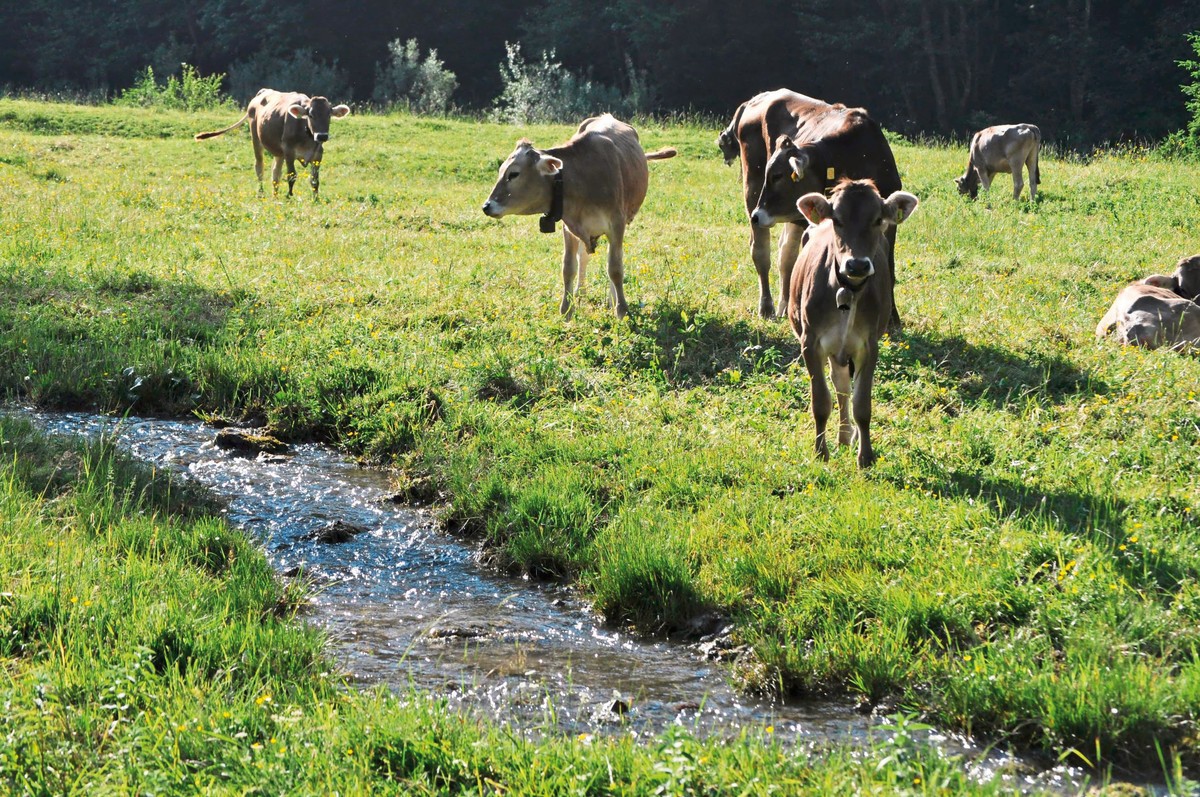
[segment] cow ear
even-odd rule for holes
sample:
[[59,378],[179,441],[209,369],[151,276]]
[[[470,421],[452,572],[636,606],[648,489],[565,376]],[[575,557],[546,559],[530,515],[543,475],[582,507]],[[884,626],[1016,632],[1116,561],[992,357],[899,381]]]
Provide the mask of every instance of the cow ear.
[[537,171],[548,176],[553,176],[559,173],[562,169],[563,163],[559,158],[547,155],[540,158],[537,163]]
[[886,216],[891,223],[898,225],[907,219],[915,210],[919,201],[915,195],[904,191],[896,191],[889,196],[885,202]]
[[299,103],[291,104],[287,109],[287,113],[294,118],[303,118],[307,113],[305,108]]
[[341,118],[350,114],[351,110],[349,106],[344,104],[340,104],[331,108],[331,115],[335,118]]
[[823,220],[832,216],[832,207],[828,200],[823,194],[814,192],[802,196],[797,202],[797,208],[812,225],[820,224]]
[[801,152],[796,155],[789,158],[789,164],[793,170],[792,177],[793,181],[798,181],[804,174],[809,165],[809,158],[807,154]]

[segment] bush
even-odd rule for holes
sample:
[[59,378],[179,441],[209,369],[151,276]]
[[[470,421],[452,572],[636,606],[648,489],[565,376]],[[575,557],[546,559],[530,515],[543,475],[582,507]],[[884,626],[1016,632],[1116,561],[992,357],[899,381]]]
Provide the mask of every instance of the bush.
[[450,109],[450,99],[458,84],[456,75],[445,67],[434,49],[430,49],[424,61],[420,61],[420,51],[416,38],[402,43],[399,38],[388,43],[390,62],[386,65],[376,64],[376,82],[373,97],[374,101],[385,106],[406,105],[410,111],[421,114],[444,114]]
[[[1200,61],[1194,60],[1177,61],[1177,65],[1186,70],[1191,78],[1191,82],[1180,86],[1187,99],[1186,107],[1190,115],[1190,120],[1185,130],[1171,134],[1163,144],[1159,151],[1169,155],[1200,155]],[[1200,58],[1200,30],[1185,35],[1196,54]]]
[[190,111],[218,109],[230,105],[230,99],[220,91],[225,78],[224,74],[219,73],[204,77],[192,66],[183,62],[179,76],[170,75],[165,84],[159,85],[152,66],[147,66],[131,88],[125,90],[114,100],[115,104],[143,107],[158,107]]
[[492,117],[497,121],[515,124],[558,122],[577,122],[585,117],[608,111],[620,116],[626,116],[632,109],[617,89],[573,74],[555,60],[555,51],[542,52],[540,63],[528,64],[520,51],[520,43],[506,43],[506,62],[499,67],[504,88],[492,111]]
[[230,93],[244,104],[263,87],[285,92],[297,91],[312,96],[325,96],[335,103],[348,102],[352,95],[350,84],[346,73],[338,67],[336,59],[331,65],[317,60],[313,51],[296,50],[288,58],[267,52],[260,52],[249,59],[230,66],[229,75]]

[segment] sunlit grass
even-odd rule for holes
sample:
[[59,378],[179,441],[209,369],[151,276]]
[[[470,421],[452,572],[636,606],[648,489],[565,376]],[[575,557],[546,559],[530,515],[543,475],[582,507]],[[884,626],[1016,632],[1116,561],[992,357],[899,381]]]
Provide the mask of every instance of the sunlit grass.
[[966,162],[963,148],[895,145],[905,184],[922,202],[899,236],[897,303],[907,326],[885,343],[875,387],[876,469],[863,475],[843,450],[828,465],[814,459],[806,382],[791,333],[782,322],[759,320],[737,169],[725,167],[706,128],[642,126],[646,148],[677,146],[681,157],[651,165],[651,191],[625,242],[631,321],[617,323],[604,306],[603,245],[592,262],[575,321],[558,316],[560,236],[538,235],[533,219],[487,220],[480,211],[501,160],[521,135],[547,146],[567,137],[570,127],[517,129],[465,120],[363,115],[340,120],[323,162],[322,202],[260,198],[245,136],[196,143],[186,135],[233,119],[1,101],[0,114],[0,383],[11,395],[43,404],[264,418],[282,435],[321,438],[434,483],[448,499],[447,523],[487,537],[504,566],[538,576],[575,577],[608,617],[654,631],[682,630],[699,611],[730,615],[774,677],[796,693],[848,690],[924,711],[946,725],[1009,735],[1022,744],[1136,763],[1153,761],[1155,744],[1194,758],[1200,561],[1197,398],[1200,362],[1166,352],[1129,351],[1092,340],[1094,325],[1120,286],[1194,252],[1200,180],[1194,165],[1123,153],[1080,163],[1044,157],[1038,202],[1013,202],[1004,177],[975,203],[958,196],[952,181]]

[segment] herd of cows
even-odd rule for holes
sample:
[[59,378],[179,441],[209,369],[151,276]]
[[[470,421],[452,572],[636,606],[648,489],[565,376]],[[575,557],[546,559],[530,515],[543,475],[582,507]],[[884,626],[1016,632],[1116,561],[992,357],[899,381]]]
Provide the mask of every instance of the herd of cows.
[[[765,318],[777,315],[770,287],[772,226],[782,224],[778,264],[780,287],[778,315],[788,317],[811,380],[817,455],[827,459],[826,427],[833,408],[824,365],[828,362],[839,405],[838,444],[858,442],[857,465],[868,468],[876,459],[870,441],[871,389],[882,334],[901,323],[894,301],[896,228],[916,210],[918,198],[902,190],[899,171],[883,131],[864,109],[830,104],[784,89],[761,93],[742,104],[716,141],[728,165],[740,160],[751,237],[751,256],[759,281],[759,314]],[[543,150],[522,139],[500,168],[497,182],[482,209],[490,217],[541,214],[540,231],[553,232],[562,221],[564,243],[561,312],[571,318],[588,259],[602,236],[606,238],[610,298],[618,318],[629,312],[622,285],[624,232],[645,199],[649,178],[648,161],[675,157],[674,148],[645,153],[633,127],[606,114],[585,120],[567,143]],[[276,159],[271,178],[276,191],[286,161],[289,197],[293,193],[296,160],[309,167],[314,197],[319,191],[319,166],[332,119],[344,117],[351,109],[319,97],[262,89],[250,102],[242,118],[225,129],[195,135],[197,141],[221,135],[249,121],[261,192],[264,149]],[[1102,337],[1114,332],[1122,344],[1183,349],[1200,345],[1200,256],[1180,260],[1174,276],[1153,275],[1122,290],[1096,331]],[[987,190],[996,173],[1012,173],[1015,199],[1023,189],[1022,170],[1028,171],[1030,197],[1036,199],[1041,132],[1034,124],[990,126],[972,137],[966,173],[955,180],[960,192],[976,198],[980,186]]]

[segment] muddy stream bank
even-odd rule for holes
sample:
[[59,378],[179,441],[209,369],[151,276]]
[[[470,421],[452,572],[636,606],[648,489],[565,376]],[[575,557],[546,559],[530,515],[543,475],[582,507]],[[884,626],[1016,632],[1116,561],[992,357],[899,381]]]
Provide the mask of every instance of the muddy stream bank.
[[[439,530],[431,514],[392,503],[393,490],[384,474],[362,468],[329,449],[314,445],[293,446],[289,455],[254,459],[215,446],[216,430],[200,422],[134,418],[117,419],[84,413],[49,413],[10,408],[6,411],[55,434],[110,437],[137,459],[178,472],[206,487],[224,504],[228,521],[259,541],[274,567],[286,578],[302,573],[313,588],[304,620],[324,630],[331,639],[331,655],[355,684],[430,691],[451,704],[530,732],[654,734],[673,724],[703,735],[767,734],[808,747],[836,743],[862,746],[888,737],[888,719],[859,714],[850,699],[777,703],[738,692],[726,665],[705,656],[701,646],[638,638],[608,627],[569,587],[538,584],[493,573],[479,564],[479,550]],[[1045,767],[1011,755],[985,751],[971,741],[952,734],[926,732],[925,741],[957,756],[982,780],[999,775],[1013,786],[1075,792],[1082,781],[1078,770]]]

